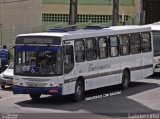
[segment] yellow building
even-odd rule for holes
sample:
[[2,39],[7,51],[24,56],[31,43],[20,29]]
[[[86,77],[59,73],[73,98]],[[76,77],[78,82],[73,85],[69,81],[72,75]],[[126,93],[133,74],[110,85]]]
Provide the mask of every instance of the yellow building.
[[[113,4],[113,0],[78,0],[78,23],[104,23],[111,24],[112,18],[112,12]],[[43,13],[42,15],[43,25],[46,29],[53,26],[60,25],[68,24],[69,14],[69,4],[70,0],[43,0]],[[141,8],[140,5],[140,0],[137,1],[137,0],[120,0],[119,14],[120,14],[119,21],[121,25],[122,20],[126,22],[126,24],[138,24],[139,22],[137,18],[141,17],[140,16],[139,12]]]
[[[160,0],[119,0],[119,24],[121,24],[123,20],[127,24],[146,24],[155,22],[160,21],[160,17],[159,13],[160,9],[159,4],[160,6]],[[78,20],[77,18],[78,23],[104,23],[111,24],[112,20],[112,18],[113,0],[77,0],[78,2]],[[43,0],[43,15],[42,13],[43,28],[46,30],[51,27],[58,26],[68,24],[69,14],[69,4],[70,0]]]

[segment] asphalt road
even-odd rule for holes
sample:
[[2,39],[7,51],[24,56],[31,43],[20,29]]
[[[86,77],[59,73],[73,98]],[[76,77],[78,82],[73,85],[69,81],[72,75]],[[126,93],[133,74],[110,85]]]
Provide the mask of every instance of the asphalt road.
[[129,88],[126,90],[121,90],[119,86],[112,86],[104,88],[94,90],[86,92],[86,97],[84,101],[78,102],[72,102],[72,96],[55,97],[51,96],[44,96],[37,102],[33,102],[28,95],[12,95],[12,88],[8,87],[4,90],[0,89],[0,113],[1,111],[0,119],[11,119],[9,118],[16,119],[62,119],[60,118],[71,119],[73,118],[78,119],[86,118],[89,119],[108,119],[113,118],[117,119],[121,118],[122,119],[126,118],[130,119],[137,119],[139,116],[142,119],[152,118],[155,119],[160,119],[160,76],[151,76],[151,77],[131,83]]

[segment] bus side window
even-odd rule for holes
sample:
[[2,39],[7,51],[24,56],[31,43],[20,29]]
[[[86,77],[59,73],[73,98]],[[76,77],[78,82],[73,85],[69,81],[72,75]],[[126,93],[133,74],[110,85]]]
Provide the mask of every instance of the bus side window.
[[130,54],[129,45],[129,35],[121,35],[119,36],[120,44],[120,55],[123,55],[121,56],[125,55],[129,55]]
[[148,52],[152,51],[151,50],[151,44],[150,33],[142,33],[141,35],[142,39],[141,37],[142,43],[142,51],[143,53]]
[[64,73],[66,74],[72,71],[72,70],[74,66],[74,59],[73,50],[73,46],[71,45],[68,45],[64,46],[64,53],[63,51],[64,55],[63,53],[64,61]]
[[85,61],[85,51],[84,44],[84,40],[77,40],[77,42],[76,40],[74,44],[75,48],[75,58],[76,62],[81,62]]
[[111,36],[110,38],[109,36],[110,46],[110,55],[111,57],[115,57],[119,55],[119,48],[118,37],[116,36]]
[[141,52],[141,45],[140,38],[141,40],[140,35],[141,34],[137,33],[135,34],[131,34],[130,37],[130,46],[131,50],[130,48],[132,54],[137,54]]
[[97,50],[96,39],[94,38],[90,38],[85,40],[86,52],[86,59],[87,61],[96,60],[97,58]]
[[99,59],[107,58],[108,56],[108,45],[107,38],[105,37],[101,37],[99,38],[98,39],[98,51]]

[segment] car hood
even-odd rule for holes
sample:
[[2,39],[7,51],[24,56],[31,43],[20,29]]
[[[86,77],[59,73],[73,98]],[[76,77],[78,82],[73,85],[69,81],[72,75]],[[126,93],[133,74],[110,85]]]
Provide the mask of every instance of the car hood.
[[6,69],[3,73],[3,75],[12,76],[13,76],[13,69]]

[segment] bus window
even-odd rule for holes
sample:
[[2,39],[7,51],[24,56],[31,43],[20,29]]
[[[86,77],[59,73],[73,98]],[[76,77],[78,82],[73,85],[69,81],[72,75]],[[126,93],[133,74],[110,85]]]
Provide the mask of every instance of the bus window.
[[115,57],[119,55],[119,51],[118,48],[119,50],[118,46],[119,48],[118,44],[118,40],[117,36],[111,36],[110,38],[109,36],[110,44],[110,55],[111,57]]
[[141,48],[140,39],[140,34],[136,33],[138,34],[131,34],[130,37],[130,48],[132,49],[130,49],[132,54],[137,54],[141,52]]
[[58,75],[62,74],[63,69],[62,66],[62,54],[61,47],[53,46],[17,46],[15,49],[16,56],[15,59],[15,74],[21,75],[34,76],[45,76]]
[[85,61],[85,55],[84,44],[84,40],[77,40],[77,42],[76,40],[74,44],[75,46],[75,58],[76,62],[81,62]]
[[142,38],[142,51],[143,53],[148,52],[152,51],[151,50],[151,46],[150,33],[143,33],[141,34]]
[[120,53],[123,57],[123,55],[128,55],[130,53],[129,50],[129,36],[127,35],[121,35],[119,36],[120,44]]
[[98,39],[98,44],[99,48],[98,46],[99,50],[98,52],[99,56],[99,59],[102,59],[108,57],[108,49],[107,38],[103,37],[99,38]]
[[72,71],[72,70],[74,66],[74,59],[73,50],[73,46],[71,45],[68,45],[64,46],[64,55],[63,53],[64,57],[64,73],[66,74]]
[[160,32],[157,31],[153,31],[153,38],[154,52],[154,56],[160,56],[160,41],[159,43],[160,37]]
[[96,44],[96,39],[94,38],[90,39],[92,38],[88,39],[87,38],[85,42],[86,46],[86,59],[87,61],[96,60],[97,59],[97,55]]

